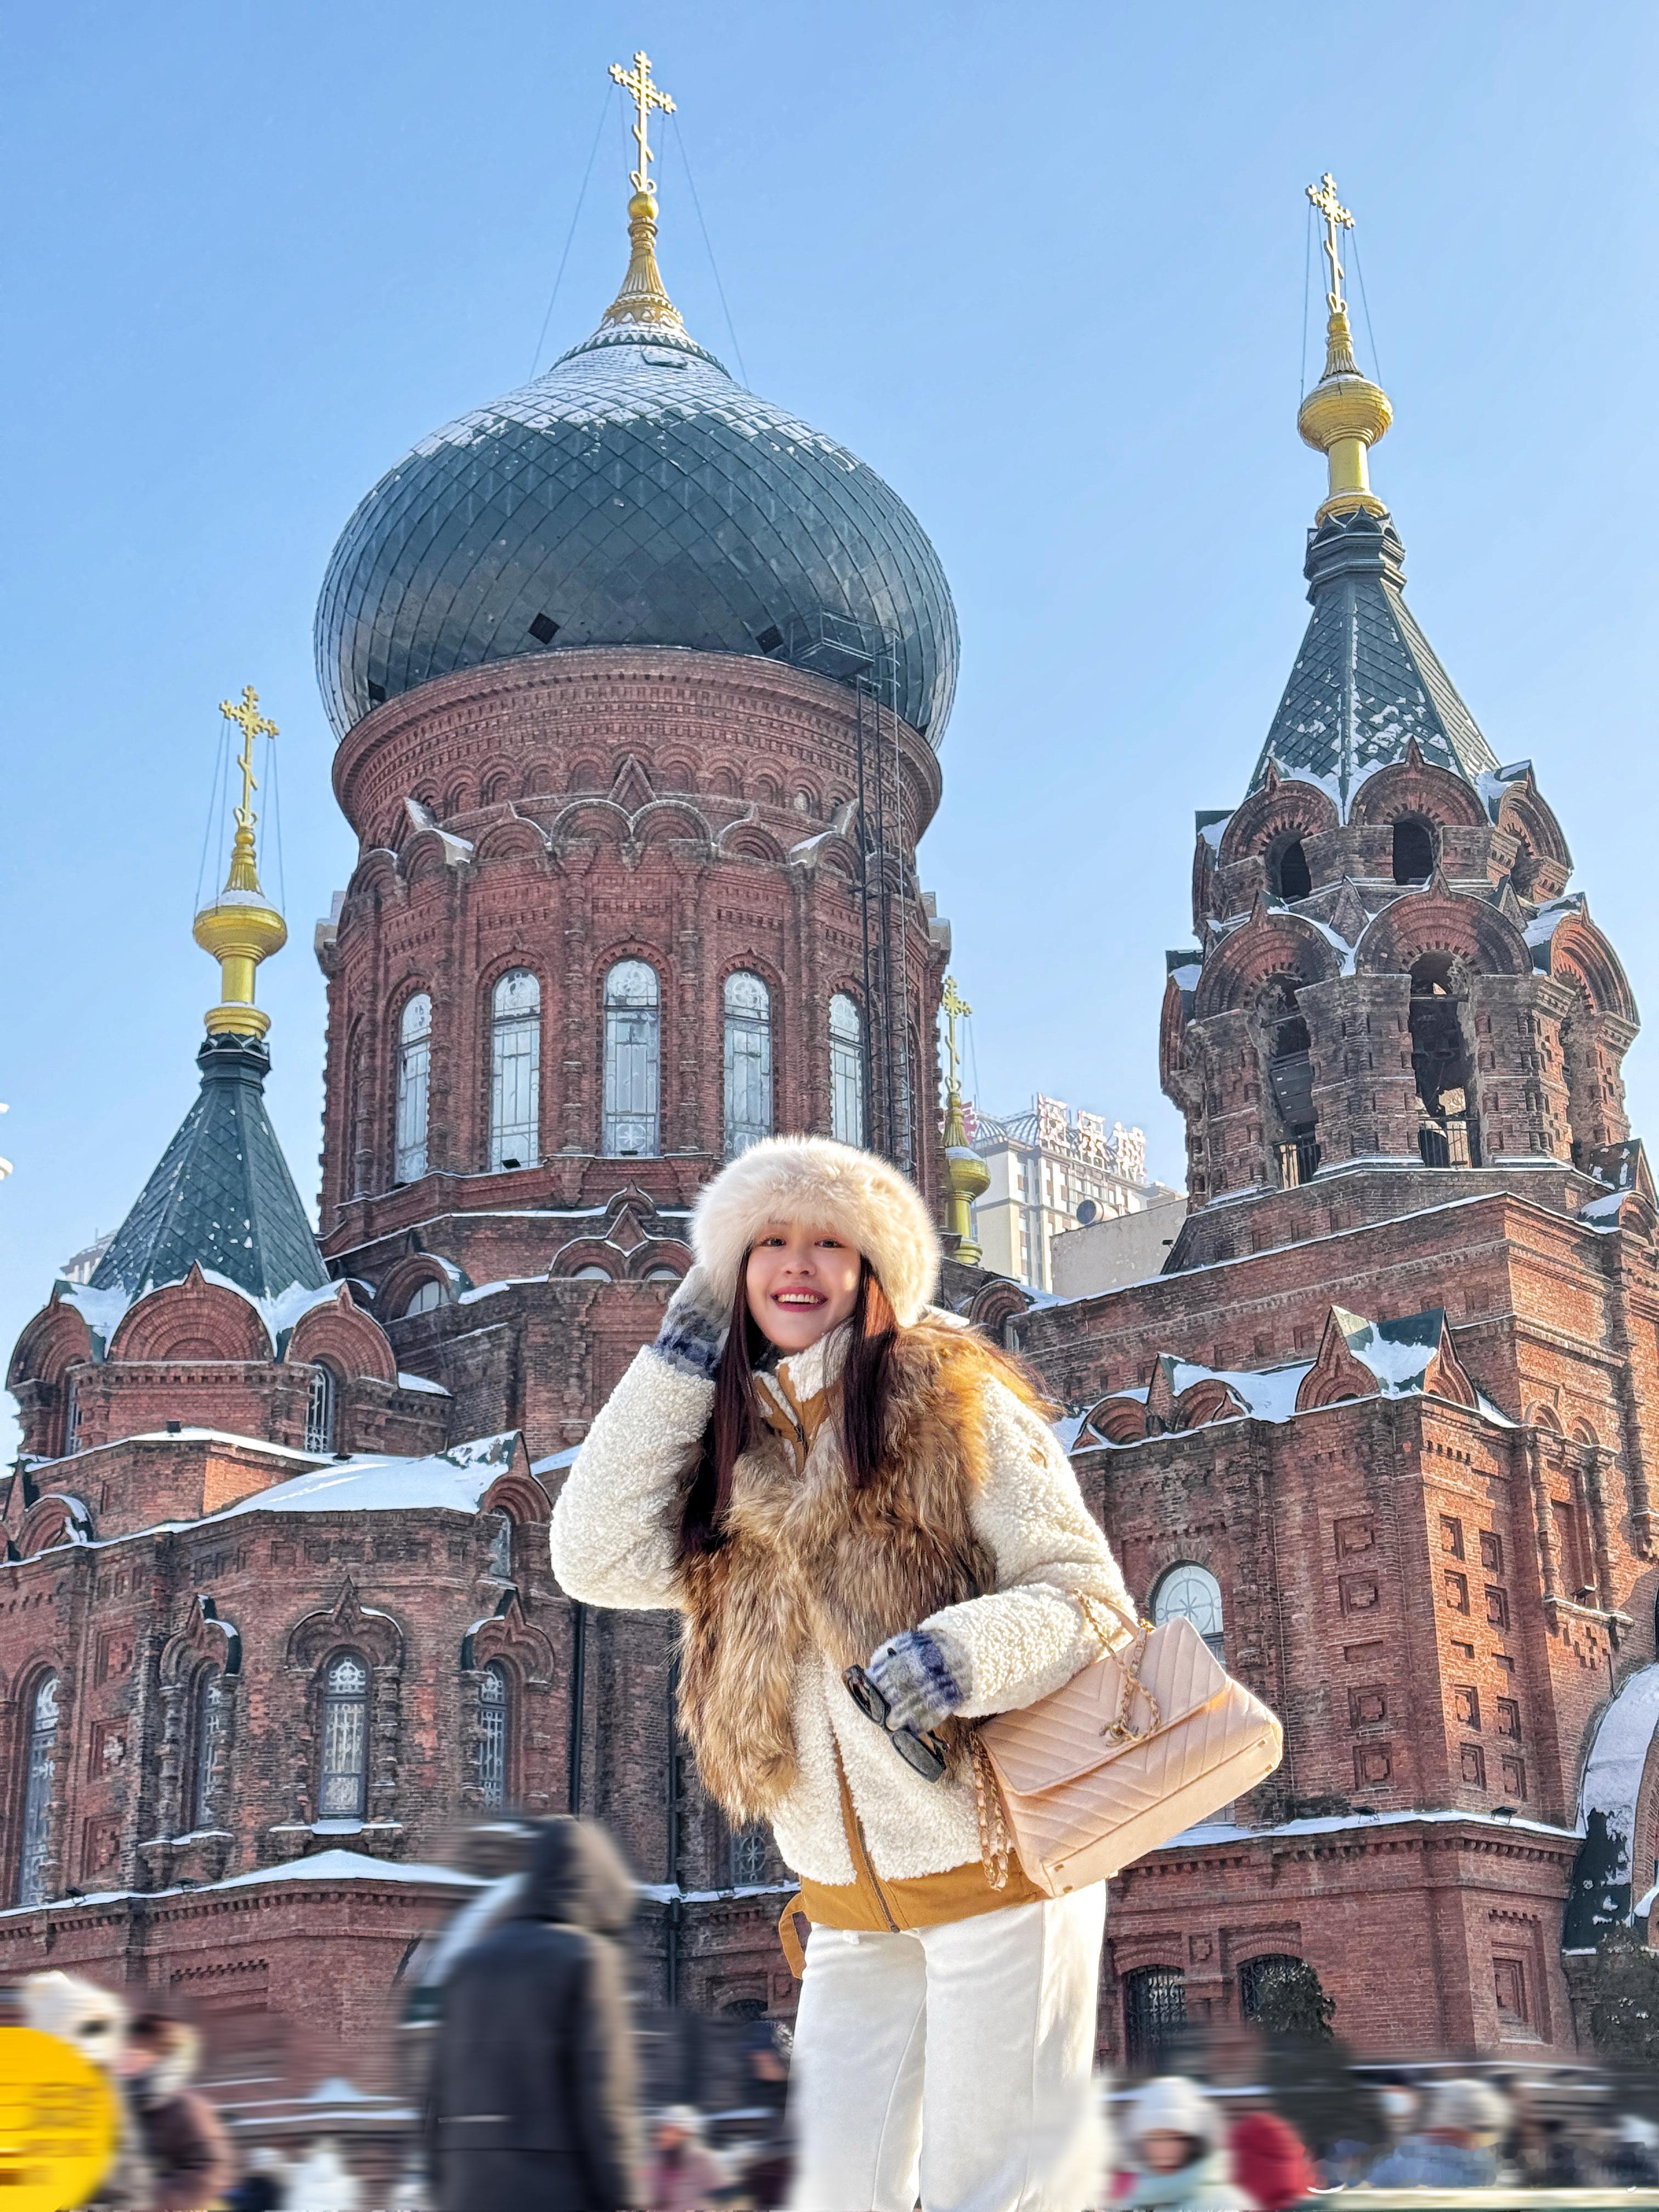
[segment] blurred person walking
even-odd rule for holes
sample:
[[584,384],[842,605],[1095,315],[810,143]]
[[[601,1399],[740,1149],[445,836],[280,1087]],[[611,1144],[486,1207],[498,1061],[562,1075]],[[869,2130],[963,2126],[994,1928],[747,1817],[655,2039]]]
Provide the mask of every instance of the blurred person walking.
[[1196,2084],[1181,2076],[1164,2076],[1150,2081],[1131,2101],[1124,2138],[1129,2165],[1119,2177],[1114,2203],[1126,2212],[1147,2208],[1172,2208],[1172,2212],[1262,2212],[1259,2201],[1235,2179],[1233,2160],[1223,2139],[1223,2121],[1218,2105]]
[[1026,1706],[1062,1686],[1100,1654],[1086,1601],[1127,1608],[1122,1581],[1030,1382],[986,1338],[928,1305],[941,1264],[932,1214],[911,1183],[879,1158],[820,1139],[759,1141],[701,1194],[690,1228],[696,1265],[589,1432],[553,1515],[552,1562],[563,1589],[586,1603],[683,1613],[679,1716],[707,1787],[736,1826],[766,1819],[802,1890],[793,1906],[809,1921],[791,2092],[797,2147],[795,2212],[1076,2212],[1091,2189],[1091,2069],[1105,1896],[1102,1882],[1050,1899],[995,1848],[975,1784],[969,1719]]
[[1494,2186],[1499,2172],[1496,2145],[1504,2132],[1508,2115],[1501,2096],[1485,2081],[1455,2079],[1437,2083],[1429,2094],[1425,2125],[1401,2142],[1370,2171],[1366,2185],[1376,2188],[1474,2189]]
[[228,2193],[227,2202],[231,2212],[285,2212],[290,2168],[280,2151],[269,2145],[258,2145],[249,2152],[243,2176]]
[[1287,2212],[1303,2203],[1318,2185],[1318,2178],[1302,2139],[1288,2121],[1268,2109],[1241,2112],[1229,2120],[1224,2138],[1234,2179],[1261,2212]]
[[648,2212],[705,2212],[728,2185],[725,2167],[705,2143],[702,2115],[692,2106],[680,2105],[666,2108],[658,2117],[646,2199]]
[[209,2101],[189,2086],[196,2071],[200,2045],[196,2032],[180,2021],[147,2012],[131,2021],[117,2066],[137,2120],[149,2172],[147,2212],[202,2212],[220,2202],[234,2176],[235,2162],[225,2130]]
[[641,2204],[634,2110],[634,2060],[623,1960],[616,1941],[633,1913],[634,1886],[608,1837],[587,1821],[559,1817],[538,1834],[511,1917],[493,1925],[447,1969],[424,2115],[429,2167],[436,2212],[618,2212]]
[[758,2115],[743,2154],[743,2194],[758,2208],[783,2206],[787,2199],[793,2167],[792,2142],[787,2106],[791,2033],[781,2022],[764,2020],[751,2023],[746,2043],[748,2073],[744,2101]]
[[27,1977],[21,1987],[21,2024],[70,2044],[106,2075],[118,2102],[118,2134],[114,2159],[98,2191],[96,2204],[110,2212],[143,2212],[149,2201],[151,2179],[140,2125],[120,2075],[120,2060],[127,2031],[128,2008],[116,1994],[84,1978],[52,1970]]

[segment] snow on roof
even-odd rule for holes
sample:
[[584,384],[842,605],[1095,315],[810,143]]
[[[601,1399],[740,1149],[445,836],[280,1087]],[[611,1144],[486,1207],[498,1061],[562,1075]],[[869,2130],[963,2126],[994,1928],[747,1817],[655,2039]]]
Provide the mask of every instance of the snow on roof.
[[1525,924],[1523,933],[1526,944],[1534,950],[1547,945],[1561,922],[1582,915],[1584,902],[1583,893],[1570,894],[1540,907],[1534,915]]
[[[1288,1420],[1294,1413],[1297,1394],[1313,1362],[1304,1361],[1261,1370],[1220,1370],[1177,1358],[1173,1367],[1172,1383],[1177,1396],[1200,1380],[1215,1379],[1228,1387],[1239,1397],[1248,1413],[1255,1418],[1275,1422]],[[1146,1390],[1135,1393],[1120,1392],[1113,1395],[1146,1397]]]
[[246,1498],[210,1518],[216,1521],[257,1512],[326,1512],[434,1509],[475,1514],[484,1494],[513,1459],[519,1432],[512,1431],[456,1445],[446,1452],[417,1458],[375,1456],[331,1463]]
[[433,1884],[475,1889],[482,1886],[480,1878],[434,1863],[389,1861],[336,1847],[292,1861],[213,1881],[153,1891],[110,1890],[53,1902],[47,1905],[19,1905],[0,1910],[0,1918],[49,1910],[59,1914],[118,1903],[142,1894],[148,1904],[165,1897],[198,1897],[234,1887],[254,1887],[271,1882],[365,1881],[408,1884]]
[[545,1473],[560,1470],[573,1465],[582,1447],[579,1444],[568,1447],[557,1452],[532,1462],[532,1472],[538,1476]]
[[1328,1834],[1412,1824],[1472,1823],[1499,1829],[1512,1829],[1565,1839],[1573,1837],[1575,1831],[1517,1814],[1513,1819],[1500,1819],[1493,1813],[1440,1809],[1406,1809],[1376,1813],[1352,1811],[1345,1814],[1300,1818],[1252,1829],[1223,1821],[1200,1823],[1171,1838],[1163,1850],[1218,1842]]
[[1201,969],[1201,963],[1184,963],[1170,970],[1170,980],[1173,981],[1182,992],[1190,993],[1196,989]]
[[453,1395],[447,1387],[427,1377],[399,1371],[397,1380],[399,1388],[404,1390],[441,1395],[449,1396]]
[[[305,1312],[337,1297],[341,1285],[333,1280],[319,1286],[295,1284],[274,1296],[256,1296],[241,1285],[216,1270],[201,1268],[205,1281],[228,1291],[258,1312],[274,1348]],[[63,1284],[57,1291],[58,1302],[79,1310],[103,1350],[106,1348],[128,1310],[155,1291],[185,1281],[182,1275],[161,1283],[147,1280],[131,1295],[118,1286],[95,1290],[89,1285]]]

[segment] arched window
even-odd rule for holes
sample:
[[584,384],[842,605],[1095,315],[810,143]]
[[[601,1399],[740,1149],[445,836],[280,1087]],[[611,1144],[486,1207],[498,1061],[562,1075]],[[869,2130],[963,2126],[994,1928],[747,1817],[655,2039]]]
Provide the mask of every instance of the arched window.
[[539,1158],[539,1090],[540,994],[537,977],[528,969],[514,969],[501,976],[495,987],[492,1005],[489,1166],[493,1170],[534,1165]]
[[1155,1966],[1133,1970],[1123,1977],[1126,2058],[1131,2067],[1157,2070],[1170,2045],[1179,2037],[1186,2024],[1184,1974],[1179,1967]]
[[1248,2021],[1259,2021],[1276,1990],[1302,1979],[1307,1972],[1304,1960],[1289,1954],[1262,1954],[1243,1961],[1239,1969],[1240,2008],[1243,2017]]
[[1268,869],[1270,888],[1279,897],[1288,902],[1307,899],[1311,894],[1311,878],[1302,838],[1294,836],[1284,844],[1270,857]]
[[830,1079],[831,1134],[836,1140],[860,1148],[865,1143],[864,1063],[861,1015],[858,1005],[849,995],[840,992],[830,997],[829,1025]]
[[362,1819],[367,1802],[368,1668],[356,1654],[343,1653],[331,1660],[325,1676],[321,1703],[321,1756],[318,1808],[319,1819]]
[[347,1169],[349,1197],[367,1195],[373,1189],[375,1165],[376,1140],[374,1094],[369,1073],[368,1041],[361,1024],[351,1050],[349,1109],[350,1149]]
[[724,1140],[726,1158],[732,1159],[773,1131],[773,1098],[770,994],[763,980],[751,973],[738,972],[727,976],[724,988]]
[[335,1449],[337,1419],[337,1382],[334,1371],[326,1363],[318,1362],[313,1365],[308,1388],[304,1448],[310,1452],[332,1452]]
[[78,1451],[81,1418],[76,1378],[71,1376],[64,1381],[64,1423],[63,1455],[69,1456]]
[[498,1662],[485,1667],[479,1682],[478,1787],[483,1806],[499,1808],[505,1801],[507,1788],[508,1706],[509,1697],[506,1670]]
[[656,1157],[659,1149],[659,989],[657,974],[646,962],[630,959],[616,963],[606,975],[605,988],[603,1153],[613,1157]]
[[59,1716],[59,1683],[56,1674],[48,1674],[37,1685],[31,1707],[24,1780],[17,1902],[25,1906],[46,1902],[50,1842],[50,1816]]
[[1419,1153],[1425,1165],[1468,1167],[1480,1165],[1480,1131],[1474,1097],[1475,1067],[1464,1024],[1462,977],[1455,958],[1443,952],[1421,957],[1411,969],[1408,1024],[1418,1097]]
[[1281,978],[1262,1009],[1269,1084],[1280,1125],[1274,1147],[1281,1187],[1291,1188],[1310,1181],[1317,1170],[1320,1158],[1313,1096],[1310,1032],[1297,1003],[1300,978]]
[[445,1286],[438,1279],[429,1277],[419,1282],[404,1306],[404,1318],[438,1309],[447,1302]]
[[222,1669],[215,1666],[204,1668],[198,1680],[193,1720],[191,1814],[191,1828],[199,1832],[222,1825],[222,1774],[225,1738],[226,1700]]
[[487,1517],[494,1523],[488,1531],[488,1559],[487,1571],[493,1577],[503,1582],[512,1582],[514,1576],[514,1524],[508,1514],[499,1511]]
[[398,1073],[395,1180],[405,1183],[426,1174],[432,1017],[432,1001],[429,994],[420,992],[408,1000],[400,1019]]
[[1392,874],[1395,883],[1402,884],[1425,882],[1432,875],[1435,863],[1434,835],[1427,823],[1413,817],[1397,820],[1393,826]]
[[1176,1563],[1162,1576],[1153,1593],[1152,1618],[1156,1624],[1182,1617],[1190,1621],[1218,1659],[1224,1659],[1224,1620],[1221,1588],[1215,1576],[1206,1567],[1190,1561]]

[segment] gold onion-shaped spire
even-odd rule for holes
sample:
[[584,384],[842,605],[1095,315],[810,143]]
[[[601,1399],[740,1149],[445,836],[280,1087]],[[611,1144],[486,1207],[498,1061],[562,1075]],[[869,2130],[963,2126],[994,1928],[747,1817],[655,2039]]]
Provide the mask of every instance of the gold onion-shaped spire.
[[960,1085],[960,1053],[957,1024],[970,1016],[972,1008],[960,995],[953,977],[946,976],[940,1006],[945,1017],[947,1066],[946,1108],[943,1136],[947,1172],[946,1230],[952,1241],[953,1256],[968,1265],[980,1264],[983,1252],[973,1237],[971,1204],[989,1185],[989,1167],[968,1143]]
[[1323,222],[1326,235],[1322,246],[1330,266],[1327,354],[1323,374],[1301,403],[1297,426],[1305,443],[1327,454],[1329,475],[1328,496],[1316,510],[1316,522],[1361,511],[1382,516],[1388,511],[1370,487],[1368,449],[1385,434],[1392,421],[1392,404],[1381,386],[1361,374],[1354,356],[1349,319],[1342,293],[1343,267],[1339,257],[1338,232],[1353,228],[1353,216],[1339,201],[1333,176],[1328,172],[1318,185],[1307,186],[1307,196]]
[[235,811],[235,830],[226,882],[219,895],[196,915],[192,933],[196,942],[221,964],[221,1003],[207,1011],[204,1023],[210,1036],[264,1036],[270,1027],[270,1017],[254,1005],[255,975],[258,963],[282,948],[288,938],[284,919],[264,893],[258,880],[252,793],[258,784],[252,770],[252,748],[255,736],[276,737],[276,725],[259,714],[257,691],[247,685],[239,702],[222,702],[220,712],[242,731],[242,747],[236,763],[242,778],[242,798]]
[[603,325],[653,325],[684,336],[684,321],[666,294],[655,257],[658,204],[650,166],[653,156],[647,131],[652,112],[674,112],[673,99],[652,80],[649,57],[638,50],[632,70],[611,64],[609,75],[629,95],[637,110],[633,131],[639,151],[639,167],[629,174],[635,191],[629,202],[630,256],[628,270],[618,295],[602,319]]

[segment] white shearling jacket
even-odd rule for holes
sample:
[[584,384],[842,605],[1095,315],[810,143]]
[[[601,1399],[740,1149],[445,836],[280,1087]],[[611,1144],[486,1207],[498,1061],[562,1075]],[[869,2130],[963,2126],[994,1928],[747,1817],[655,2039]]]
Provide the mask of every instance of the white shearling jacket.
[[[1073,1595],[1079,1593],[1133,1611],[1104,1535],[1087,1511],[1069,1463],[1051,1429],[1000,1380],[984,1382],[985,1475],[970,1504],[974,1533],[994,1567],[994,1589],[914,1623],[935,1637],[966,1693],[958,1713],[967,1719],[1024,1706],[1057,1689],[1100,1650]],[[646,1348],[639,1353],[593,1424],[558,1498],[551,1526],[552,1565],[562,1589],[580,1602],[629,1609],[676,1608],[679,1603],[674,1542],[686,1471],[711,1413],[714,1388]],[[840,1887],[860,1879],[842,1806],[842,1774],[873,1871],[884,1881],[914,1881],[977,1863],[981,1848],[974,1790],[966,1780],[927,1781],[908,1768],[885,1734],[859,1711],[828,1658],[811,1652],[797,1666],[790,1702],[798,1771],[771,1820],[784,1862],[810,1885]],[[812,1401],[824,1389],[830,1339],[775,1370],[797,1406]],[[823,1471],[821,1455],[840,1455],[835,1421],[825,1419],[811,1439],[800,1479]]]

